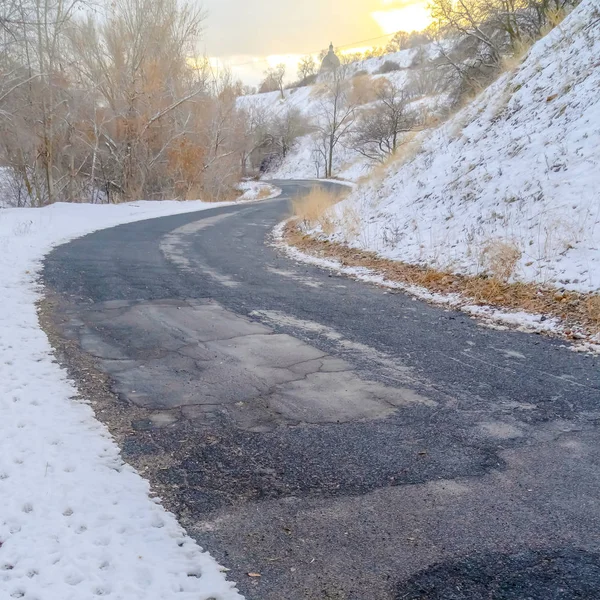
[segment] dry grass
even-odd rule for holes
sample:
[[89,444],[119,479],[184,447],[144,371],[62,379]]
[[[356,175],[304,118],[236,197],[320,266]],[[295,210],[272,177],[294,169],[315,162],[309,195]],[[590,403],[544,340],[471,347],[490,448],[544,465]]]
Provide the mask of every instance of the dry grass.
[[555,28],[560,25],[567,15],[567,11],[563,8],[549,8],[546,12],[546,16],[548,23],[544,28],[542,32],[542,37],[546,35]]
[[600,333],[600,295],[593,295],[587,299],[586,306],[587,311],[590,317],[591,323],[595,327],[596,333]]
[[533,39],[516,43],[513,49],[513,53],[509,56],[502,57],[502,71],[507,72],[516,71],[521,65],[523,61],[533,44]]
[[375,82],[370,74],[363,74],[355,77],[352,81],[352,88],[350,92],[350,101],[353,105],[360,106],[370,103],[376,100],[377,94],[377,90],[376,85],[382,85],[379,81]]
[[318,83],[318,84],[313,85],[309,96],[314,99],[319,99],[323,97],[327,92],[327,88],[328,89],[326,85],[322,83]]
[[[325,258],[331,258],[340,261],[344,266],[369,268],[381,274],[385,280],[420,286],[437,293],[460,293],[465,299],[465,303],[473,303],[545,315],[561,319],[566,328],[565,335],[572,338],[596,335],[600,330],[600,294],[586,294],[531,284],[507,281],[509,269],[500,270],[501,277],[491,275],[467,276],[382,258],[372,252],[355,249],[339,244],[317,240],[303,233],[298,227],[298,223],[291,221],[286,230],[286,241],[306,253]],[[513,262],[518,250],[501,248],[498,257],[508,252]]]
[[338,225],[346,241],[350,241],[356,239],[360,233],[361,229],[361,219],[357,210],[351,205],[344,205],[341,211],[340,221]]
[[186,199],[194,200],[201,198],[203,202],[213,203],[214,202],[232,202],[237,200],[240,196],[240,192],[236,187],[230,186],[230,187],[219,189],[216,193],[208,189],[204,188],[199,192],[194,192],[186,195]]
[[422,151],[424,138],[417,131],[413,131],[406,134],[403,139],[395,154],[391,155],[384,161],[376,165],[369,174],[363,177],[359,181],[361,184],[369,182],[376,184],[382,183],[388,174],[388,170],[392,165],[397,169],[408,163],[413,159]]
[[292,202],[292,214],[305,232],[319,226],[325,235],[333,233],[334,225],[330,209],[344,198],[344,194],[339,192],[333,192],[321,187],[315,187],[306,195],[295,198]]
[[515,272],[517,265],[522,257],[522,252],[518,246],[514,243],[503,240],[492,240],[483,247],[480,258],[480,263],[491,276],[501,281],[505,282],[509,281]]
[[261,188],[258,195],[257,199],[260,200],[266,199],[274,193],[274,189],[269,186],[264,186],[266,187]]

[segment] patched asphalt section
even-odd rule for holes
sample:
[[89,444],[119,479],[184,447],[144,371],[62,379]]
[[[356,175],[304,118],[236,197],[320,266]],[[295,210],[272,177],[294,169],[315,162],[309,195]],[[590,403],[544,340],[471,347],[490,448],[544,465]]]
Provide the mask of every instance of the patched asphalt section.
[[600,587],[600,554],[576,549],[525,551],[511,555],[495,554],[466,558],[460,561],[439,564],[415,575],[410,580],[399,585],[396,595],[396,600],[573,600],[592,600],[597,598]]
[[[163,459],[153,477],[165,490],[172,486],[179,506],[198,519],[211,510],[246,502],[292,496],[338,496],[362,494],[383,487],[420,483],[443,478],[481,475],[504,465],[488,432],[464,444],[456,445],[456,436],[470,437],[464,422],[457,422],[455,431],[439,427],[440,418],[446,423],[455,418],[435,398],[447,399],[435,393],[427,395],[397,384],[393,386],[355,372],[350,358],[335,357],[288,334],[275,332],[272,327],[240,317],[209,300],[113,301],[72,306],[63,299],[58,310],[61,333],[93,360],[96,369],[110,377],[111,387],[121,406],[136,407],[130,430],[122,440],[123,456],[132,460],[144,459],[147,470],[152,456],[169,456],[168,466]],[[369,352],[351,343],[352,355]],[[399,378],[406,377],[407,370],[392,371]],[[337,343],[344,342],[329,332]]]
[[[599,549],[600,513],[596,499],[600,485],[597,424],[600,417],[600,370],[596,359],[571,353],[559,342],[536,336],[483,329],[469,318],[288,260],[263,242],[274,224],[288,211],[283,200],[160,219],[99,232],[57,249],[46,260],[44,278],[49,296],[40,313],[58,356],[121,444],[124,458],[141,471],[188,530],[226,566],[249,599],[395,599],[403,588],[412,593],[433,566],[458,564],[484,556],[482,571],[495,555],[524,556],[541,548],[549,553],[582,547],[592,554]],[[563,575],[564,598],[580,598],[578,589]],[[597,587],[594,573],[583,568],[581,582]],[[308,186],[281,183],[288,197]],[[542,577],[532,566],[522,580],[534,582]]]

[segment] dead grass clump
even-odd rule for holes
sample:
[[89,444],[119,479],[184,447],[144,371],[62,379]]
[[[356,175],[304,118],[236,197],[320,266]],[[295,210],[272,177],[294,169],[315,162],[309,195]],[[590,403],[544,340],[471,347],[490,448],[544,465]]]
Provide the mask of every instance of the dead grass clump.
[[193,200],[198,198],[202,198],[202,201],[210,203],[217,202],[232,202],[237,200],[240,196],[240,192],[236,187],[230,186],[223,186],[219,188],[203,188],[200,193],[193,191],[186,195],[186,200]]
[[261,188],[258,194],[258,200],[262,200],[268,198],[274,191],[270,186],[266,186],[262,188]]
[[386,160],[374,167],[369,175],[361,179],[362,183],[369,181],[374,184],[378,184],[382,183],[386,176],[389,168],[393,165],[396,169],[408,163],[418,155],[423,150],[423,136],[419,136],[417,130],[406,134],[401,143],[394,154],[389,156]]
[[327,92],[327,87],[325,84],[319,83],[320,84],[315,84],[312,88],[310,92],[310,98],[317,99],[319,99],[323,97]]
[[408,163],[420,153],[423,148],[423,136],[419,136],[419,132],[414,132],[407,133],[396,152],[392,157],[390,162],[398,166]]
[[547,25],[543,28],[542,32],[542,36],[546,35],[555,28],[560,25],[567,15],[567,11],[561,7],[551,8],[546,9],[546,15]]
[[331,208],[336,204],[342,200],[344,196],[340,193],[332,192],[320,187],[314,187],[307,195],[298,197],[292,201],[292,215],[299,221],[302,228],[305,232],[318,227],[327,235],[333,233],[334,227],[334,223],[331,212]]
[[591,324],[595,328],[597,333],[600,333],[600,295],[595,295],[588,298],[586,304],[587,313],[588,313]]
[[348,241],[356,239],[360,233],[361,229],[361,220],[358,211],[352,206],[344,205],[341,211],[341,216],[339,226],[345,240]]
[[361,106],[373,102],[377,99],[376,85],[371,75],[367,74],[363,74],[353,78],[352,83],[352,88],[350,94],[350,101],[354,106]]
[[486,270],[490,274],[495,278],[501,281],[506,282],[514,275],[516,268],[522,256],[522,252],[518,246],[513,242],[501,240],[492,240],[486,244],[482,250],[480,258],[480,263]]
[[502,71],[507,72],[516,71],[521,65],[533,43],[533,40],[522,40],[514,45],[512,54],[508,56],[504,56],[502,60]]

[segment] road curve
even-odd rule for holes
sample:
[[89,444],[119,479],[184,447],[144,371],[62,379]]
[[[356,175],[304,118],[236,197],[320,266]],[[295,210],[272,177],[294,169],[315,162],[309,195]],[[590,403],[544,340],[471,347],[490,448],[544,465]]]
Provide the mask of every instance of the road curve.
[[314,185],[308,182],[276,182],[285,192],[280,199],[152,220],[101,231],[56,249],[46,259],[43,278],[48,300],[41,313],[57,352],[122,445],[124,458],[145,474],[188,531],[224,565],[249,600],[340,599],[560,599],[600,597],[600,435],[600,360],[572,352],[559,341],[539,336],[484,328],[463,314],[427,305],[406,295],[359,282],[288,259],[266,242],[272,227],[289,213],[288,200]]

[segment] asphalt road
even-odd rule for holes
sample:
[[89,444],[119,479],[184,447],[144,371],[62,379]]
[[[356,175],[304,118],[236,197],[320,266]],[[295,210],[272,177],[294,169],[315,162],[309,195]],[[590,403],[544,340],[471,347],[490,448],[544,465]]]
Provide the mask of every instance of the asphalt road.
[[94,381],[105,381],[97,400],[98,413],[122,443],[124,458],[143,471],[191,534],[218,559],[250,600],[339,599],[515,599],[600,599],[600,435],[600,360],[570,351],[562,342],[534,335],[488,329],[462,314],[433,307],[404,295],[291,261],[265,242],[273,226],[289,213],[287,199],[308,189],[308,182],[278,182],[285,192],[281,199],[153,220],[101,231],[56,249],[45,262],[44,281],[52,307],[52,336],[61,357],[89,395],[94,393]]

